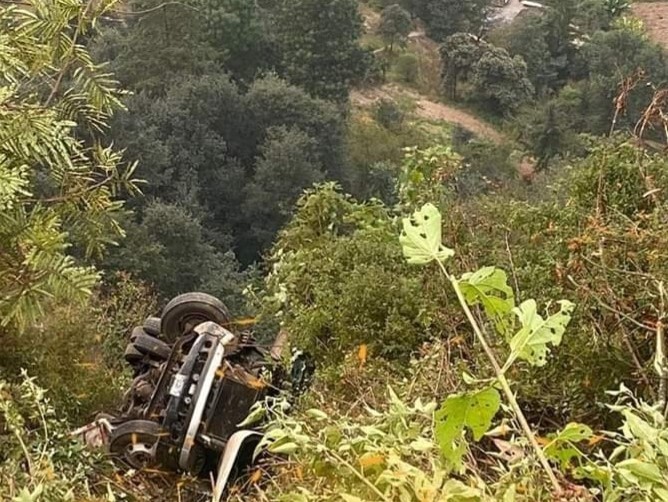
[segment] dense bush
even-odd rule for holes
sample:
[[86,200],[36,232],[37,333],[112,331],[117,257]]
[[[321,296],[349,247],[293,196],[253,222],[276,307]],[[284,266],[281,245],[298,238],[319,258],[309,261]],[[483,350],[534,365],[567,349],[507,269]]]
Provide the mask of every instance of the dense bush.
[[606,420],[599,413],[598,402],[604,399],[604,392],[625,382],[651,397],[654,377],[651,368],[656,318],[661,315],[661,295],[658,284],[668,275],[662,250],[666,248],[666,223],[660,216],[665,205],[666,158],[648,153],[620,140],[597,145],[585,160],[574,162],[552,189],[544,187],[543,201],[531,203],[511,200],[501,197],[469,202],[448,211],[451,216],[445,223],[468,263],[495,264],[513,272],[519,298],[534,297],[544,300],[557,297],[568,297],[578,305],[573,322],[553,365],[539,374],[530,374],[526,389],[528,405],[539,414],[549,410],[552,416],[573,419]]
[[310,351],[323,363],[330,365],[339,362],[346,353],[365,343],[372,354],[391,359],[406,360],[428,336],[435,306],[434,299],[422,294],[422,275],[404,265],[396,235],[396,227],[386,208],[375,202],[361,204],[339,193],[334,185],[328,184],[302,197],[293,220],[281,234],[271,260],[273,272],[269,275],[265,315],[279,315],[284,327],[292,334],[296,343]]
[[110,466],[104,462],[100,456],[89,451],[69,437],[66,422],[59,418],[44,389],[35,384],[34,380],[23,375],[21,382],[12,385],[0,379],[0,499],[15,501],[55,501],[78,500],[103,501],[114,495],[115,490],[105,481],[103,474],[105,470],[111,471]]
[[131,281],[127,276],[117,276],[112,285],[99,289],[92,298],[82,305],[65,304],[56,302],[48,307],[48,313],[41,322],[20,332],[7,333],[0,348],[0,374],[12,382],[23,368],[43,387],[48,386],[48,395],[61,414],[73,423],[82,423],[97,412],[114,410],[117,406],[130,378],[122,355],[131,328],[156,311],[155,299],[146,287]]
[[393,100],[389,100],[383,99],[376,104],[374,108],[374,117],[376,121],[384,127],[391,130],[397,130],[401,128],[405,119],[405,114]]
[[414,84],[417,82],[419,74],[419,64],[418,59],[414,54],[406,52],[398,56],[394,64],[393,69],[394,72],[399,81],[408,84]]

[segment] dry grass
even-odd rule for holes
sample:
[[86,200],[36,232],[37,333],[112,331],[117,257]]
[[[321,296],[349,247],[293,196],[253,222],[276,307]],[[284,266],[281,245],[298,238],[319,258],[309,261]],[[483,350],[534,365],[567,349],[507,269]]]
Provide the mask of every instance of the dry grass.
[[633,13],[643,21],[651,37],[665,48],[668,49],[668,1],[664,2],[654,2],[634,3],[632,6]]

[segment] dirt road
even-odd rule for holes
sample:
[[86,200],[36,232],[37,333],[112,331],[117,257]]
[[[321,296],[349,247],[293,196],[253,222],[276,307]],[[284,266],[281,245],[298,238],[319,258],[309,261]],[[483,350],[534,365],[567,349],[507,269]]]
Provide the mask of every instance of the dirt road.
[[414,100],[417,106],[414,113],[420,117],[430,120],[438,120],[457,125],[481,137],[486,138],[497,144],[503,143],[505,137],[490,124],[463,110],[447,105],[429,100],[415,93],[391,84],[374,89],[354,91],[351,95],[351,101],[360,106],[369,106],[381,99],[388,99],[395,100],[404,97]]
[[645,23],[647,29],[651,37],[665,48],[668,49],[668,1],[664,2],[632,3],[632,12]]

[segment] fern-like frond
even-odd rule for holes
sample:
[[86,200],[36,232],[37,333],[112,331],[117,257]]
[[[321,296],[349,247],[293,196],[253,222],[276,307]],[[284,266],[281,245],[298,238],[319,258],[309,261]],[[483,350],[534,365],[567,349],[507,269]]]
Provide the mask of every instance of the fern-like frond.
[[[98,17],[114,7],[117,0],[86,2],[78,0],[27,0],[24,4],[0,8],[0,324],[27,323],[39,315],[43,302],[55,297],[77,300],[88,295],[98,276],[93,269],[77,261],[69,251],[74,246],[89,256],[98,255],[123,234],[117,220],[123,206],[120,196],[137,191],[133,165],[124,165],[120,153],[100,143],[96,136],[105,129],[110,115],[121,106],[122,91],[104,65],[94,62],[81,40],[95,28]],[[87,142],[83,143],[76,133],[85,130]],[[33,186],[38,178],[40,186]]]

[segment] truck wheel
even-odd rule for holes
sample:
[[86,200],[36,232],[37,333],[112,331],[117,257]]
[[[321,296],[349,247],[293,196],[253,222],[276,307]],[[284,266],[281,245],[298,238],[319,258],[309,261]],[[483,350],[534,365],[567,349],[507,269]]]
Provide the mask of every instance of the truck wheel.
[[124,354],[124,359],[131,365],[135,364],[143,359],[144,354],[135,348],[134,344],[127,344]]
[[109,442],[109,450],[111,454],[119,457],[126,461],[130,466],[136,469],[140,469],[158,466],[158,444],[163,431],[158,423],[145,420],[130,420],[117,427],[111,432]]
[[154,358],[164,360],[168,359],[171,353],[171,348],[165,342],[145,333],[137,336],[133,342],[134,347],[141,353],[146,354]]
[[157,317],[149,317],[144,320],[143,327],[144,331],[150,335],[157,337],[159,337],[161,332],[161,319]]
[[227,308],[219,299],[204,293],[185,293],[171,300],[164,309],[161,318],[161,331],[167,342],[172,342],[201,323],[209,321],[224,325],[229,323],[231,319]]

